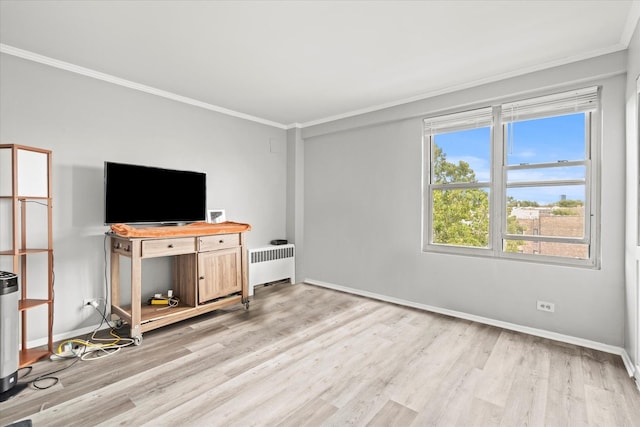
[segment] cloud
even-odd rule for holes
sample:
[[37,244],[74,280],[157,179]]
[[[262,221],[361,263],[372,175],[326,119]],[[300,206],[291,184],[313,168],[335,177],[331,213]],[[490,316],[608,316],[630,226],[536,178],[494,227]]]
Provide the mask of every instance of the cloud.
[[511,156],[515,157],[528,158],[533,158],[537,156],[537,153],[534,151],[530,150],[526,150],[524,151],[520,151],[516,153],[512,154],[510,154],[510,158]]

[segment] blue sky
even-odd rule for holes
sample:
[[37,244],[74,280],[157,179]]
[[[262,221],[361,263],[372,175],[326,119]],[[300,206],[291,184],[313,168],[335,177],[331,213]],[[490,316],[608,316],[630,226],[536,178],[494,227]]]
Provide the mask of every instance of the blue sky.
[[[507,138],[507,160],[509,165],[545,163],[556,163],[560,161],[585,160],[585,130],[584,113],[517,122],[513,127],[509,126]],[[468,162],[475,172],[478,181],[488,181],[490,176],[490,128],[481,128],[436,135],[435,141],[447,155],[447,161],[457,164],[460,160]],[[584,200],[584,186],[565,186],[563,187],[543,187],[510,189],[509,194],[520,200],[534,200],[543,205],[560,200],[561,194],[570,199]],[[585,170],[584,166],[564,167],[557,167],[541,169],[510,171],[508,180],[519,181],[532,181],[550,179],[569,179],[584,178]]]

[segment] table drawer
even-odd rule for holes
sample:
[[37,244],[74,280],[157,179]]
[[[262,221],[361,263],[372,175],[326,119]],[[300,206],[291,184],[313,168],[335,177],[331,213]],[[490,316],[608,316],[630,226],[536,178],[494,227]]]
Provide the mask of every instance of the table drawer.
[[206,236],[201,236],[199,239],[199,251],[211,251],[215,250],[235,247],[240,245],[240,233],[235,233],[233,234],[222,234]]
[[192,237],[187,237],[185,238],[157,239],[158,240],[144,240],[142,243],[141,256],[144,258],[152,257],[176,255],[190,253],[194,253],[196,249],[195,243],[196,239]]

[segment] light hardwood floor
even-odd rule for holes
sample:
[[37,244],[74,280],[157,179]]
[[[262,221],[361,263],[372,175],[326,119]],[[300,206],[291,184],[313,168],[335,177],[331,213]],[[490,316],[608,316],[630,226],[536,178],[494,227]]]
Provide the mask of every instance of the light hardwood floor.
[[[5,403],[0,403],[0,426],[29,417],[36,426],[104,425],[193,426],[395,426],[640,426],[640,394],[627,374],[620,357],[588,349],[308,285],[279,284],[258,289],[248,312],[239,305],[146,333],[141,346],[125,348],[116,355],[96,361],[78,363],[57,375],[61,382],[44,392],[29,388]],[[23,381],[70,363],[41,361]]]

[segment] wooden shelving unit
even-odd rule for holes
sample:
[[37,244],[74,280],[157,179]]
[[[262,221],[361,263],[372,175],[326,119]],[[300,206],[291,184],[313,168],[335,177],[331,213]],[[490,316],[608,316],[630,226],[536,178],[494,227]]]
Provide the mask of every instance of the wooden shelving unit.
[[[0,235],[8,236],[8,239],[0,239],[0,244],[8,245],[0,250],[0,256],[12,257],[12,272],[18,274],[21,296],[20,294],[19,308],[21,323],[21,345],[19,366],[23,367],[31,364],[53,352],[52,332],[53,328],[53,251],[52,214],[51,151],[43,149],[13,144],[0,144],[0,203],[6,202],[9,206],[0,206],[3,219],[0,223]],[[48,323],[47,328],[47,346],[28,349],[28,321],[31,310],[46,305]],[[29,224],[28,204],[33,202],[39,204],[38,208],[46,209],[46,224],[41,228],[46,229],[46,244],[41,247],[30,247],[28,240],[28,228]],[[36,254],[45,254],[47,258],[46,284],[28,283],[28,258]],[[46,294],[44,298],[31,298],[33,294],[41,295]],[[4,218],[5,214],[11,217],[10,221]]]
[[[183,237],[152,238],[138,237],[124,237],[109,233],[111,245],[111,313],[130,325],[130,335],[136,345],[142,343],[142,333],[189,318],[235,304],[244,304],[245,308],[249,307],[246,253],[244,232]],[[173,289],[180,301],[178,307],[162,308],[146,305],[141,294],[142,260],[156,257],[174,257],[174,268]],[[129,258],[130,282],[122,287],[130,286],[131,304],[121,305],[120,257]]]

